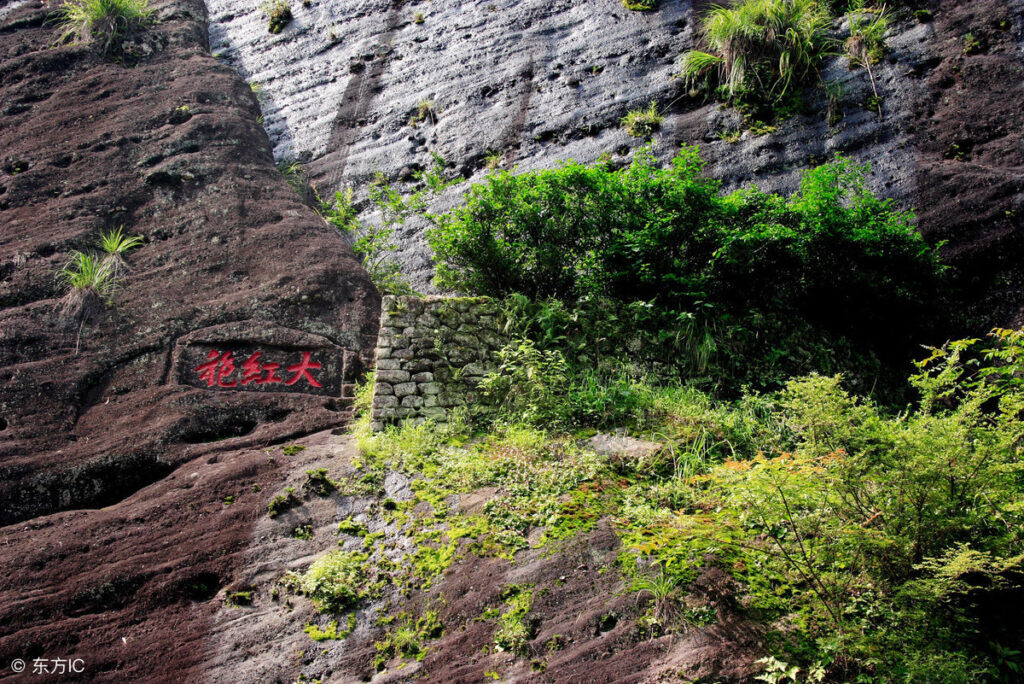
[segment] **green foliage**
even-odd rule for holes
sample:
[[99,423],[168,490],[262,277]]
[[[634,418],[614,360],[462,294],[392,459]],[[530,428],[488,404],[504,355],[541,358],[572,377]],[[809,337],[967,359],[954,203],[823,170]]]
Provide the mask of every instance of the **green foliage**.
[[[622,171],[567,162],[561,168],[517,175],[499,171],[469,190],[464,205],[441,217],[427,235],[435,256],[438,286],[500,298],[517,292],[533,300],[558,299],[570,310],[591,310],[584,318],[602,327],[614,355],[626,346],[691,375],[713,369],[715,381],[734,388],[745,383],[765,388],[799,372],[854,370],[859,387],[871,387],[882,361],[904,361],[909,352],[908,341],[927,332],[942,281],[937,255],[912,228],[910,214],[873,195],[864,183],[868,168],[841,158],[805,173],[798,193],[787,199],[751,188],[721,196],[718,182],[705,177],[696,148],[685,147],[668,168],[658,169],[647,152]],[[587,350],[566,350],[566,360]]]
[[819,66],[822,58],[832,47],[827,35],[830,25],[829,14],[814,0],[743,0],[734,5],[714,7],[702,21],[702,34],[710,52],[690,51],[681,57],[681,74],[690,85],[720,85],[726,97],[734,101],[743,101],[770,109],[779,109],[791,94],[801,86],[819,78]]
[[972,31],[963,36],[963,54],[968,55],[978,54],[984,52],[986,48],[986,44],[983,38],[976,36]]
[[[1019,678],[1024,556],[1024,331],[996,330],[990,343],[966,339],[931,351],[911,380],[918,397],[914,406],[894,415],[844,390],[840,377],[812,375],[791,380],[776,396],[748,395],[735,402],[718,402],[689,387],[640,388],[631,431],[663,446],[642,456],[597,456],[575,437],[512,425],[535,410],[528,404],[507,411],[503,424],[470,440],[466,428],[407,424],[361,439],[367,473],[395,470],[415,477],[412,499],[384,507],[388,521],[402,528],[417,548],[392,569],[394,583],[418,587],[466,553],[495,554],[526,547],[532,530],[545,529],[537,545],[572,536],[610,515],[621,542],[618,566],[633,590],[652,599],[638,625],[662,631],[714,620],[714,609],[693,603],[682,593],[708,563],[717,563],[743,585],[746,616],[768,626],[764,681],[1014,681]],[[514,587],[503,596],[504,606],[484,616],[497,619],[495,646],[516,653],[526,653],[536,626],[531,614],[534,587]],[[482,514],[464,514],[450,508],[451,496],[487,491]],[[553,404],[573,405],[572,391],[554,394]],[[410,624],[392,643],[415,641]],[[384,661],[404,650],[389,644]]]
[[522,339],[505,347],[498,352],[498,368],[483,378],[479,385],[485,399],[493,401],[497,406],[499,415],[512,416],[529,424],[546,425],[559,422],[560,413],[564,405],[568,381],[568,366],[561,353],[556,350],[542,352],[530,339]]
[[880,101],[871,66],[881,60],[887,50],[884,37],[888,27],[888,20],[885,11],[865,12],[862,1],[857,3],[855,9],[848,13],[850,36],[846,42],[846,50],[851,66],[863,66],[867,71],[871,82],[875,107],[867,106],[873,111],[880,111]]
[[523,586],[519,585],[513,585],[505,589],[503,596],[505,601],[506,609],[498,618],[498,628],[494,637],[495,646],[500,651],[507,651],[517,655],[525,655],[529,645],[535,634],[536,625],[529,615],[533,600],[533,594],[532,585]]
[[103,311],[106,306],[110,304],[117,287],[116,263],[98,256],[77,251],[73,251],[68,261],[56,274],[57,282],[63,286],[65,293],[60,303],[59,314],[63,319],[77,324],[75,351],[76,356],[79,350],[82,331],[86,322]]
[[658,0],[622,0],[624,7],[631,11],[652,11],[658,8]]
[[[318,197],[318,210],[325,220],[351,239],[353,251],[361,260],[368,274],[381,293],[399,295],[416,294],[402,276],[400,264],[393,257],[398,248],[395,238],[396,230],[413,214],[431,218],[426,212],[427,197],[438,194],[462,179],[446,177],[447,162],[438,154],[432,152],[432,165],[430,169],[416,172],[413,177],[420,187],[412,193],[405,194],[393,186],[383,174],[377,173],[368,188],[369,198],[381,216],[379,222],[363,224],[358,219],[358,213],[353,205],[355,193],[351,188],[337,191],[330,201]],[[436,122],[433,101],[425,100],[418,105],[412,123],[428,119]]]
[[305,445],[297,444],[290,444],[282,447],[282,452],[284,455],[291,456],[300,453],[306,449]]
[[340,631],[338,629],[338,621],[334,620],[330,621],[325,629],[313,624],[307,624],[304,629],[313,641],[319,642],[327,640],[343,640],[349,636],[356,626],[356,617],[354,613],[349,613],[347,620],[347,626]]
[[428,649],[424,646],[424,642],[438,638],[443,634],[442,624],[436,611],[430,609],[414,621],[406,614],[401,615],[402,622],[386,635],[385,639],[374,643],[377,653],[374,659],[374,665],[377,670],[382,670],[389,661],[396,656],[414,658],[419,661],[425,657]]
[[98,245],[103,252],[109,257],[119,257],[140,246],[144,243],[143,237],[138,235],[125,235],[123,231],[123,226],[120,226],[115,229],[102,233],[98,241]]
[[368,532],[368,528],[365,524],[354,521],[351,517],[349,517],[339,523],[337,532],[345,534],[349,534],[357,536],[366,536]]
[[[890,417],[842,390],[836,377],[813,376],[791,381],[779,399],[781,414],[792,435],[791,449],[760,453],[751,460],[728,460],[701,478],[697,508],[716,512],[682,515],[671,522],[681,535],[654,553],[715,550],[748,583],[755,608],[769,621],[783,615],[797,629],[780,642],[793,658],[831,662],[831,674],[845,681],[867,671],[885,680],[949,681],[1006,675],[990,664],[992,644],[1002,647],[1021,642],[1021,624],[1000,616],[1020,610],[1024,578],[1024,466],[1022,455],[1024,396],[1019,382],[1024,334],[1000,330],[999,345],[985,352],[975,340],[954,343],[922,363],[913,383],[920,393],[920,409]],[[943,662],[940,676],[928,670]]]
[[301,500],[294,495],[294,489],[290,487],[286,487],[284,492],[275,496],[268,505],[268,516],[273,518],[282,513],[301,504]]
[[133,32],[143,29],[151,22],[153,12],[148,6],[148,0],[80,0],[65,2],[59,9],[58,25],[62,32],[57,42],[61,43],[78,39],[96,45],[101,53],[107,55],[118,54],[121,50],[121,42],[130,37]]
[[289,4],[287,0],[267,0],[259,6],[261,10],[268,18],[268,32],[272,34],[279,34],[287,24],[294,18]]
[[93,296],[98,300],[104,303],[109,302],[116,285],[115,274],[112,266],[103,259],[94,255],[77,251],[73,251],[68,261],[57,273],[57,279],[66,287],[69,292],[77,292]]
[[303,485],[303,491],[322,497],[330,496],[337,488],[337,484],[327,476],[327,469],[319,469],[305,471],[307,478]]
[[418,102],[410,116],[409,125],[415,127],[422,123],[427,123],[436,124],[437,120],[435,100],[425,99]]
[[662,122],[662,117],[657,109],[657,104],[652,101],[647,109],[630,110],[621,120],[621,124],[630,136],[634,137],[649,138],[660,126]]
[[225,604],[231,607],[240,607],[251,606],[253,602],[253,593],[250,589],[245,591],[230,591],[225,594]]
[[[363,266],[379,291],[384,294],[414,294],[413,290],[403,279],[399,265],[392,255],[399,249],[394,240],[394,226],[405,221],[405,213],[397,219],[395,214],[387,213],[382,223],[365,225],[358,221],[356,212],[352,205],[353,191],[349,188],[344,191],[337,191],[332,202],[320,202],[320,213],[326,220],[351,238],[353,252],[362,260]],[[375,202],[388,204],[387,192],[380,189],[386,182],[379,175],[371,189],[371,196]]]
[[311,202],[317,199],[316,194],[309,182],[308,173],[302,163],[297,161],[280,160],[277,163],[278,170],[289,184],[300,196],[304,202]]
[[371,585],[367,564],[368,554],[353,552],[334,551],[313,562],[307,571],[301,575],[290,573],[286,576],[285,583],[310,599],[319,611],[336,613],[357,606],[375,590]]
[[860,7],[848,13],[850,36],[846,43],[847,55],[852,66],[868,66],[881,60],[886,51],[885,36],[888,29],[888,15],[882,11],[867,11]]

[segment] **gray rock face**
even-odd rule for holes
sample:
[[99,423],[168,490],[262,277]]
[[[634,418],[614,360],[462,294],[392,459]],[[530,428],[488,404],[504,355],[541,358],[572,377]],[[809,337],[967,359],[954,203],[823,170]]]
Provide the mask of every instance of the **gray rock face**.
[[[980,0],[936,10],[936,21],[918,22],[907,13],[891,26],[887,59],[873,67],[882,113],[865,109],[872,87],[864,69],[852,69],[844,55],[830,58],[822,77],[835,84],[840,118],[829,123],[827,94],[820,88],[807,94],[807,114],[794,116],[766,135],[744,132],[737,112],[691,98],[681,79],[673,78],[679,54],[698,45],[699,13],[706,5],[682,0],[663,0],[656,12],[630,12],[617,0],[434,0],[430,2],[314,0],[308,8],[293,2],[294,21],[278,36],[268,34],[266,19],[250,0],[209,0],[212,43],[251,82],[259,82],[266,125],[278,158],[301,159],[321,192],[352,186],[364,219],[374,220],[364,189],[375,170],[393,179],[409,179],[413,171],[428,167],[435,151],[473,182],[483,178],[489,165],[527,170],[552,167],[568,157],[585,163],[611,153],[613,164],[626,164],[643,141],[628,136],[618,123],[628,111],[656,102],[665,119],[653,139],[655,154],[667,161],[683,143],[700,144],[710,174],[723,179],[727,189],[754,183],[766,190],[792,192],[799,184],[799,171],[839,153],[872,164],[872,189],[908,208],[918,204],[922,155],[921,131],[931,123],[921,105],[935,95],[936,85],[929,76],[939,63],[964,59],[961,32],[999,12],[1019,19],[1004,35],[1000,58],[1018,63],[1024,2],[994,3]],[[421,222],[412,219],[398,230],[399,258],[415,286],[429,293],[432,271]],[[432,209],[441,212],[455,205],[468,185],[461,183],[437,199]],[[1015,173],[1004,157],[997,174]],[[1020,163],[1021,151],[1010,144],[1007,152]],[[845,20],[836,20],[838,36],[846,32]]]

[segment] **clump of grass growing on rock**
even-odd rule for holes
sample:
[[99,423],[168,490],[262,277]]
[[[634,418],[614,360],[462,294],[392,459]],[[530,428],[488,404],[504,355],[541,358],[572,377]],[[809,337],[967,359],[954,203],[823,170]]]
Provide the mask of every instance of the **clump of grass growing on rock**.
[[718,86],[717,93],[724,98],[776,110],[780,108],[797,87],[819,76],[819,62],[832,46],[828,34],[831,18],[816,0],[745,0],[733,6],[717,6],[702,20],[702,32],[708,51],[693,50],[684,54],[681,61],[681,74],[691,86]]
[[276,495],[268,505],[268,516],[272,518],[302,503],[300,499],[294,495],[294,489],[291,487],[286,487],[284,493]]
[[152,12],[148,6],[148,0],[81,0],[77,2],[66,2],[60,7],[57,22],[62,32],[57,42],[65,43],[77,40],[96,45],[102,54],[112,54],[118,50],[119,43],[136,31],[142,29],[151,22]]
[[268,32],[272,34],[279,34],[287,24],[294,18],[289,3],[285,0],[269,0],[261,5],[261,9],[268,17]]
[[437,123],[436,108],[436,104],[434,100],[430,99],[424,99],[418,102],[410,117],[409,125],[414,127],[421,123],[428,122],[432,124]]
[[628,10],[635,11],[652,11],[656,9],[658,4],[658,0],[623,0],[623,4]]
[[622,118],[621,124],[630,136],[637,137],[649,137],[659,128],[662,121],[662,116],[658,113],[656,102],[651,102],[647,109],[639,109],[629,111],[626,116]]
[[403,622],[387,635],[383,640],[375,642],[375,646],[378,652],[374,660],[375,669],[381,670],[393,657],[397,656],[414,658],[419,661],[425,657],[428,649],[422,643],[440,637],[443,631],[442,624],[436,611],[430,610],[414,621],[406,614],[398,616],[404,618]]
[[105,260],[95,255],[74,251],[69,260],[57,273],[57,280],[64,285],[65,294],[61,302],[59,311],[62,318],[79,324],[76,338],[75,353],[78,353],[82,328],[86,322],[101,311],[109,302],[114,292],[116,283],[114,270]]
[[850,35],[846,42],[846,51],[851,67],[862,66],[866,69],[871,83],[874,99],[880,101],[871,65],[878,62],[884,55],[887,48],[884,37],[888,27],[888,19],[884,12],[872,14],[859,9],[849,13]]
[[124,255],[143,244],[143,236],[135,235],[125,235],[122,225],[105,233],[101,233],[98,245],[104,253],[102,261],[112,269],[115,278],[122,269],[127,270],[127,265],[124,259]]

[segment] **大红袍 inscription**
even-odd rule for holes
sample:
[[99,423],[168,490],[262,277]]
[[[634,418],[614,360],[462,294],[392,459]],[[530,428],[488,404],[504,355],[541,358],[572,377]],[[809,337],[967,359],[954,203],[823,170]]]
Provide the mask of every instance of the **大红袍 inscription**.
[[182,360],[179,377],[185,384],[213,390],[235,390],[273,392],[296,392],[312,394],[339,395],[344,378],[345,366],[343,355],[324,349],[285,349],[269,347],[250,348],[222,345],[190,347]]

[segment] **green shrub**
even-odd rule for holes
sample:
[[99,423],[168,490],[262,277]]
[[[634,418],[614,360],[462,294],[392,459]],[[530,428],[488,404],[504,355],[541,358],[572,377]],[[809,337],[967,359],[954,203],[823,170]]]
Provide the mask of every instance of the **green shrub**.
[[[394,226],[404,222],[405,214],[397,217],[393,214],[387,214],[381,223],[362,225],[352,205],[353,192],[350,188],[343,191],[337,191],[332,201],[320,201],[319,211],[326,221],[351,238],[353,251],[360,259],[371,280],[381,293],[401,295],[415,293],[402,277],[400,266],[393,258],[398,247],[394,240]],[[380,189],[381,181],[370,190],[375,200],[386,203],[386,189]]]
[[[790,381],[780,398],[780,414],[794,436],[789,448],[764,452],[749,460],[728,460],[701,479],[696,509],[716,513],[685,516],[676,521],[681,545],[708,550],[708,543],[750,588],[752,608],[766,621],[783,619],[796,630],[778,638],[778,647],[804,663],[830,662],[830,680],[851,681],[868,672],[881,681],[1006,681],[1017,661],[998,662],[994,656],[1024,639],[1024,626],[1009,617],[1024,608],[1024,463],[1021,459],[1024,353],[1024,331],[997,331],[997,344],[984,352],[977,340],[961,341],[935,351],[912,380],[919,394],[919,410],[892,416],[842,390],[837,377],[813,376]],[[670,558],[680,554],[663,546],[658,553]]]
[[662,121],[662,116],[658,113],[656,102],[651,102],[648,108],[644,110],[632,110],[628,112],[626,116],[622,118],[621,125],[631,137],[641,137],[645,138],[649,137],[659,128]]
[[64,2],[59,11],[58,25],[62,32],[58,42],[65,42],[77,39],[96,45],[102,54],[115,54],[121,50],[120,43],[136,31],[150,24],[153,12],[148,8],[148,0],[81,0],[76,2]]
[[684,54],[681,60],[681,74],[692,85],[720,86],[722,94],[729,99],[776,110],[800,86],[818,78],[820,61],[831,47],[829,38],[830,18],[816,0],[743,0],[734,6],[719,6],[712,9],[702,21],[702,35],[710,52],[693,50]]
[[506,346],[498,352],[498,369],[483,378],[479,386],[485,399],[496,404],[499,414],[530,424],[539,425],[561,424],[564,420],[565,398],[568,381],[568,367],[562,354],[556,350],[542,352],[530,339],[521,339]]
[[656,9],[658,5],[658,0],[622,0],[624,7],[631,11],[652,11]]
[[[857,380],[871,384],[884,362],[908,359],[909,341],[926,333],[941,282],[937,255],[912,228],[911,215],[874,196],[865,185],[867,167],[841,159],[805,173],[798,193],[787,199],[751,188],[721,196],[718,182],[704,176],[696,148],[685,147],[668,168],[658,169],[649,154],[640,153],[630,167],[615,172],[603,165],[585,166],[570,162],[557,169],[517,175],[499,171],[469,190],[464,205],[442,217],[428,234],[441,287],[497,297],[519,293],[532,300],[556,299],[564,303],[563,320],[575,317],[606,334],[605,346],[566,348],[566,360],[585,354],[592,363],[605,348],[614,355],[627,345],[639,359],[652,350],[651,359],[691,375],[713,374],[731,383],[767,387],[797,372],[857,369]],[[553,348],[531,334],[542,350]]]

